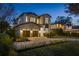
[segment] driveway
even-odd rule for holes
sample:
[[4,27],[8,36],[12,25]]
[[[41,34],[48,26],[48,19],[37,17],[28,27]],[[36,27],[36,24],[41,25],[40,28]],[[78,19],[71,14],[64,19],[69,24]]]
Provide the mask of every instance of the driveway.
[[77,38],[47,38],[49,39],[44,40],[46,39],[35,40],[37,41],[33,40],[35,41],[30,41],[18,42],[14,42],[14,46],[16,50],[21,50],[27,48],[31,48],[41,46],[50,44],[54,44],[67,41],[79,41],[79,39]]

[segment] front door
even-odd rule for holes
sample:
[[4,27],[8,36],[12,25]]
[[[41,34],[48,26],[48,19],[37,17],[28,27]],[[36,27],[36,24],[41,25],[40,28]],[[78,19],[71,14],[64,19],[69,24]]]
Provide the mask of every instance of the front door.
[[24,30],[23,31],[23,37],[30,37],[30,31]]

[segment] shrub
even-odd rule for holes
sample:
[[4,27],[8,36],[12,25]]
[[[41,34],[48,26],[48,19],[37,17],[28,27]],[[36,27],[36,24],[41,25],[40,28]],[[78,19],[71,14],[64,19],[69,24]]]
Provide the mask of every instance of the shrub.
[[64,36],[70,36],[71,35],[70,32],[64,32]]
[[16,39],[16,43],[17,42],[29,41],[27,37],[21,37],[23,38],[19,37]]
[[71,33],[71,36],[75,37],[79,37],[79,33]]
[[9,36],[13,38],[14,42],[16,40],[17,36],[15,30],[10,28],[10,29],[5,32],[9,35]]
[[64,34],[63,30],[61,29],[54,29],[52,30],[48,33],[46,34],[45,32],[45,36],[51,38],[55,37],[56,36],[63,36]]
[[8,34],[4,33],[0,33],[0,42],[8,46],[12,45],[13,40],[12,40]]
[[56,35],[62,36],[61,35],[65,34],[64,33],[62,29],[56,29],[53,31],[57,34]]
[[29,41],[27,37],[20,38],[23,40],[21,41]]
[[4,33],[0,33],[0,55],[10,55],[8,54],[12,51],[10,50],[13,49],[13,40],[12,39],[8,34]]

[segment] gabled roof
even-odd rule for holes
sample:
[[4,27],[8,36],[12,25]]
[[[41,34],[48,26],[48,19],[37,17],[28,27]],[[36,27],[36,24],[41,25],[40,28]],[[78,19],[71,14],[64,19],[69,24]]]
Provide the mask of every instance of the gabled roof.
[[32,12],[23,12],[23,13],[19,15],[16,19],[17,21],[17,19],[25,14],[27,15],[32,14],[36,16],[38,15]]
[[49,24],[54,25],[56,23],[51,23]]
[[48,14],[44,14],[42,15],[39,16],[47,16],[52,17]]
[[25,12],[21,13],[17,18],[15,18],[17,24],[18,19],[22,16],[25,15],[27,15],[31,14],[37,16],[39,18],[42,16],[47,16],[52,17],[48,14],[47,14],[39,15],[39,16],[35,13],[31,12]]

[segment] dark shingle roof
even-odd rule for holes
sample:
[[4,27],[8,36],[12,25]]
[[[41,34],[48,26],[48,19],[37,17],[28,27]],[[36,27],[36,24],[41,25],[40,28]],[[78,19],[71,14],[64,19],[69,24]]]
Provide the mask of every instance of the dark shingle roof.
[[47,16],[52,17],[48,14],[44,14],[42,15],[39,16]]
[[23,13],[19,15],[16,19],[17,20],[19,20],[17,19],[25,14],[27,15],[32,14],[36,16],[38,15],[32,12],[23,12]]

